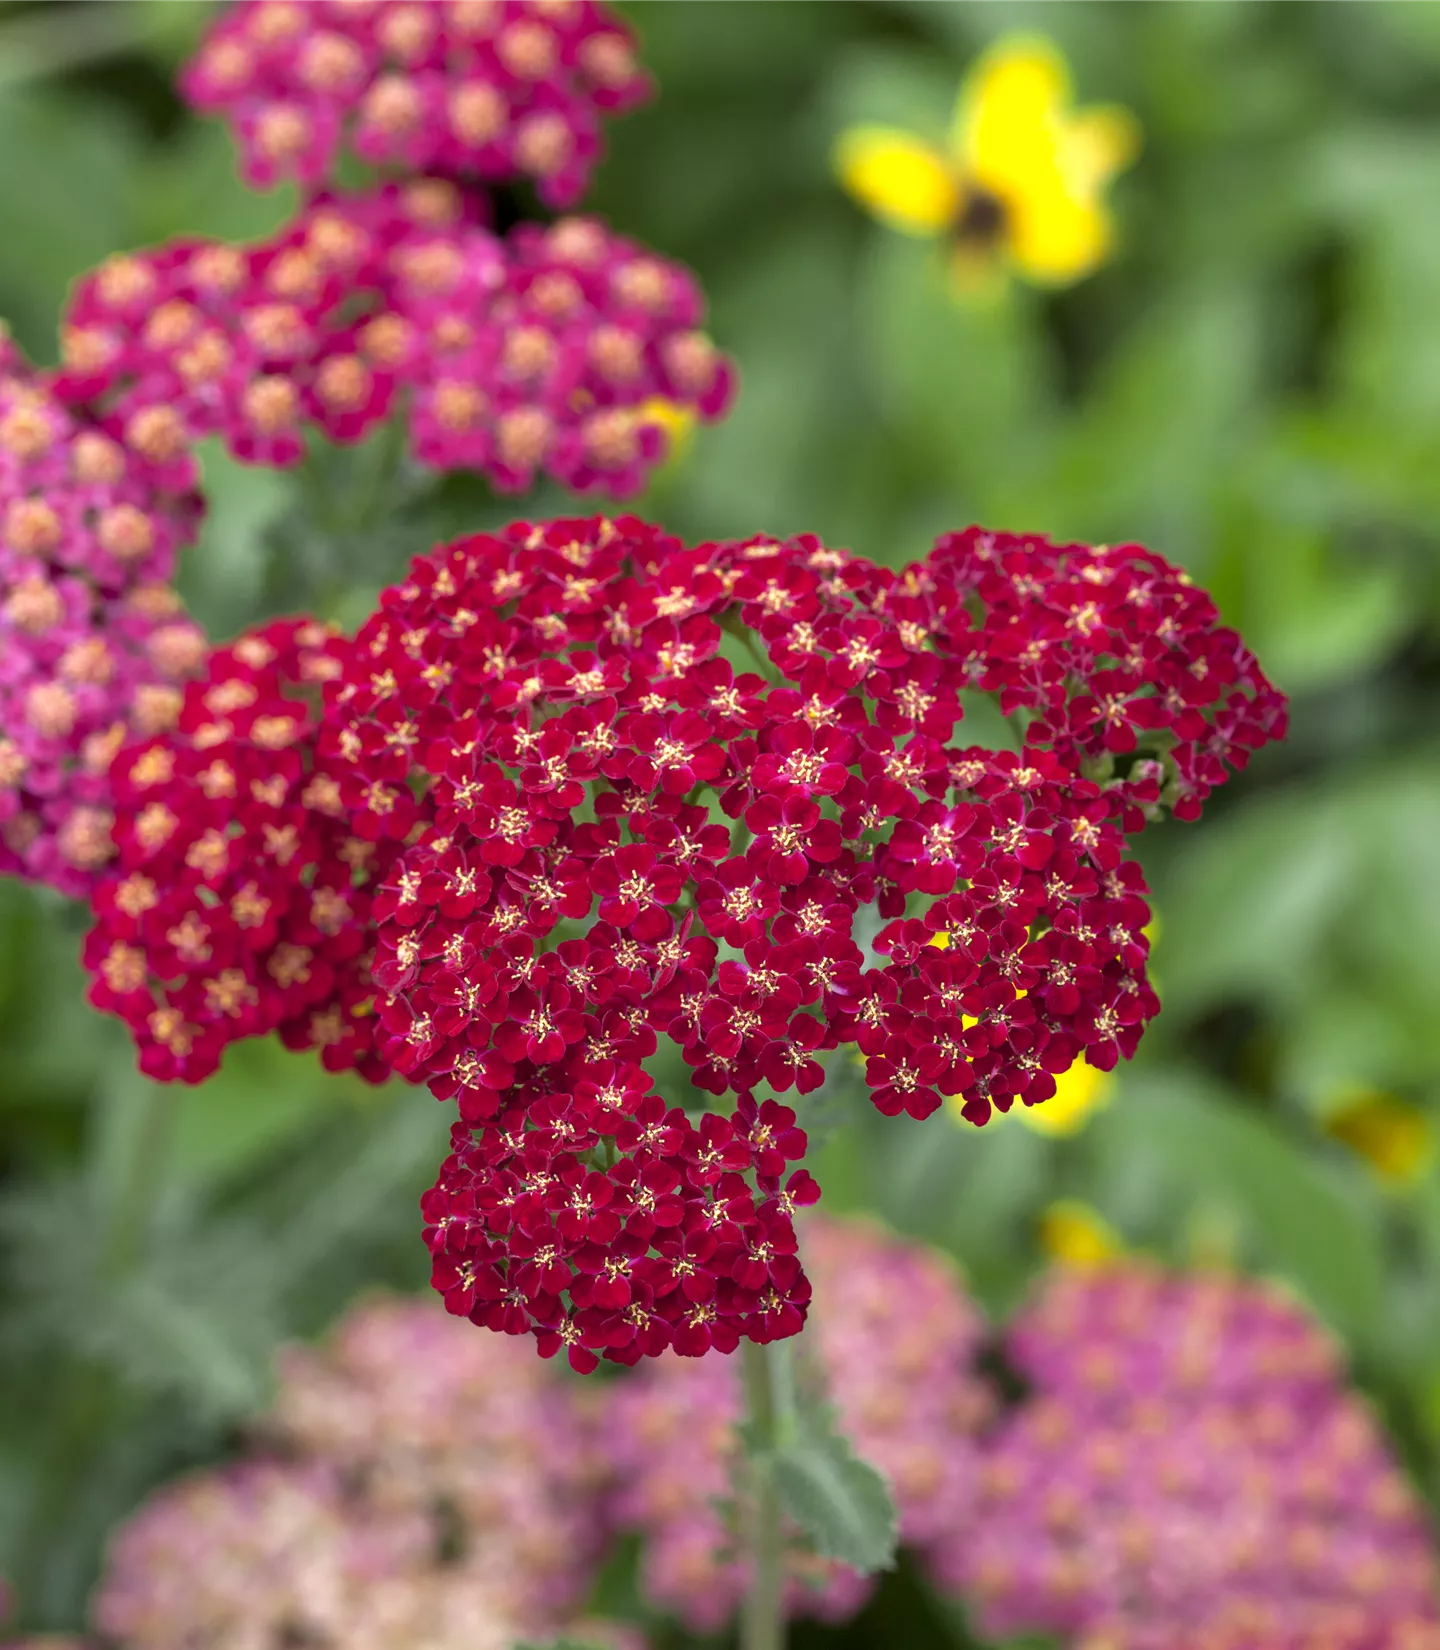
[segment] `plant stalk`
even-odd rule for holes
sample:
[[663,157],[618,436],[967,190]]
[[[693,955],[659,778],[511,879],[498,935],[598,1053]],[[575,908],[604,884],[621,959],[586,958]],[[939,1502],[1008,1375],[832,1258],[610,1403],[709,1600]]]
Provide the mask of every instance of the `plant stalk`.
[[131,1271],[143,1253],[152,1228],[156,1202],[164,1182],[170,1146],[182,1092],[178,1083],[146,1083],[141,1113],[130,1148],[130,1157],[113,1209],[107,1271],[113,1280]]
[[747,1340],[743,1344],[743,1369],[750,1442],[749,1476],[750,1492],[745,1535],[751,1584],[742,1613],[740,1650],[784,1650],[786,1632],[783,1605],[783,1538],[779,1500],[768,1458],[786,1422],[786,1410],[790,1401],[788,1367],[781,1367],[782,1358],[788,1361],[788,1348],[782,1343],[758,1344]]

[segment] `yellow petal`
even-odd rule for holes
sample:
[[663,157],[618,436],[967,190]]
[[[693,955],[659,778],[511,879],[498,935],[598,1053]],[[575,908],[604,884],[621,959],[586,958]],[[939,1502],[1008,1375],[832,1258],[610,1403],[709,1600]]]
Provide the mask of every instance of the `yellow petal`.
[[1019,1103],[1011,1109],[1026,1125],[1037,1132],[1052,1136],[1070,1135],[1078,1132],[1087,1124],[1094,1112],[1108,1104],[1114,1089],[1113,1074],[1097,1070],[1081,1059],[1056,1078],[1056,1094],[1032,1107]]
[[1041,284],[1064,284],[1080,278],[1105,260],[1113,245],[1113,227],[1100,195],[1105,185],[1139,150],[1139,126],[1128,112],[1112,105],[1071,111],[1069,73],[1057,47],[1040,37],[1003,41],[984,55],[963,85],[956,112],[953,142],[965,177],[1000,200],[1008,215],[1008,251],[1017,270]]
[[1429,1168],[1434,1156],[1434,1130],[1427,1111],[1395,1095],[1376,1090],[1355,1089],[1348,1091],[1342,1104],[1323,1120],[1326,1133],[1369,1162],[1377,1176],[1395,1184],[1413,1182]]
[[966,76],[957,101],[951,141],[964,170],[984,186],[1005,193],[1013,182],[1026,179],[1036,166],[1052,164],[1058,116],[1070,97],[1069,73],[1063,57],[1053,43],[1041,36],[1005,38],[986,51]]
[[900,232],[924,236],[939,234],[954,221],[960,195],[954,175],[941,154],[914,135],[896,128],[865,126],[846,130],[836,143],[833,160],[838,180],[855,199],[881,221]]
[[1059,168],[1074,192],[1096,191],[1132,163],[1139,151],[1141,142],[1139,123],[1129,111],[1119,106],[1107,105],[1082,109],[1066,120],[1060,133],[1058,154]]
[[1113,247],[1113,229],[1109,213],[1097,199],[1071,194],[1060,185],[1045,186],[1037,176],[1024,191],[1011,199],[1010,255],[1017,269],[1035,283],[1059,285],[1077,281],[1103,263]]
[[1067,1200],[1050,1205],[1041,1217],[1039,1232],[1041,1247],[1048,1256],[1061,1264],[1076,1267],[1097,1267],[1124,1254],[1124,1244],[1119,1235],[1099,1213],[1084,1203]]

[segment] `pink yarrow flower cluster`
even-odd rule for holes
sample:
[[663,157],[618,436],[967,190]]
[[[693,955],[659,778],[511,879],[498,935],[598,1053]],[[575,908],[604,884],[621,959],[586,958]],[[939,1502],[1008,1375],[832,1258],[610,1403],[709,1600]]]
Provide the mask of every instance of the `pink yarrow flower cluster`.
[[48,884],[69,895],[85,895],[112,856],[109,764],[120,742],[172,727],[180,709],[181,685],[203,660],[205,642],[170,586],[177,550],[192,539],[200,508],[194,498],[153,469],[143,452],[66,410],[43,379],[26,368],[7,342],[0,378],[0,872]]
[[[1130,1053],[1158,1005],[1145,976],[1146,889],[1124,838],[1171,805],[1190,813],[1206,790],[1283,728],[1284,702],[1188,578],[1138,546],[1103,550],[973,530],[941,540],[930,560],[897,573],[804,538],[690,547],[631,517],[516,525],[424,556],[363,628],[322,733],[360,836],[407,844],[375,906],[385,1059],[460,1107],[453,1152],[426,1207],[437,1284],[454,1310],[568,1353],[578,1366],[794,1333],[809,1292],[796,1263],[791,1210],[819,1194],[805,1172],[784,1179],[806,1146],[792,1109],[755,1091],[808,1091],[822,1082],[824,1050],[857,1044],[877,1108],[923,1118],[956,1093],[973,1121],[1053,1094],[1055,1077],[1081,1056],[1105,1070]],[[1026,725],[1019,752],[972,747],[954,739],[966,687],[992,690]],[[664,1037],[680,1048],[699,1090],[736,1101],[695,1121],[654,1094],[643,1064]],[[867,909],[883,922],[867,958],[855,929]]]
[[1434,1650],[1440,1643],[1436,1557],[1425,1517],[1363,1401],[1344,1387],[1338,1349],[1306,1313],[1272,1288],[1224,1276],[1168,1275],[1137,1262],[1088,1273],[1059,1273],[1009,1331],[1009,1357],[1033,1390],[989,1441],[974,1522],[928,1550],[938,1581],[971,1600],[981,1633],[998,1638],[1037,1632],[1097,1650],[1186,1650],[1200,1642],[1219,1650]]
[[[803,1379],[822,1385],[856,1451],[889,1481],[904,1544],[918,1546],[968,1529],[975,1492],[980,1431],[995,1402],[973,1365],[985,1327],[950,1263],[935,1251],[895,1237],[866,1222],[808,1218],[802,1228],[802,1249],[816,1288]],[[640,1583],[646,1599],[697,1633],[718,1633],[732,1620],[750,1585],[734,1515],[741,1450],[737,1426],[743,1412],[740,1373],[733,1359],[715,1358],[699,1362],[660,1359],[615,1387],[605,1434],[615,1484],[610,1516],[619,1529],[641,1534]],[[873,1590],[873,1579],[813,1556],[796,1541],[787,1550],[787,1612],[838,1623],[855,1615]]]
[[602,118],[630,109],[650,96],[650,82],[636,62],[634,40],[623,22],[596,0],[448,0],[444,3],[242,0],[216,23],[182,77],[182,92],[195,107],[225,115],[240,144],[245,175],[258,188],[291,178],[312,189],[332,181],[345,151],[375,167],[469,178],[493,185],[531,179],[547,207],[567,209],[584,193],[600,150]]
[[283,1361],[276,1404],[252,1457],[161,1489],[115,1536],[93,1606],[93,1624],[107,1641],[152,1650],[247,1650],[254,1645],[311,1644],[326,1650],[510,1650],[519,1641],[549,1642],[558,1635],[643,1650],[637,1635],[575,1618],[594,1575],[602,1536],[596,1431],[585,1398],[511,1342],[466,1334],[427,1303],[380,1299],[353,1308],[319,1350],[295,1350]]
[[682,410],[709,421],[724,413],[733,390],[733,371],[700,328],[704,302],[690,273],[615,235],[596,219],[569,218],[548,226],[523,223],[502,240],[483,226],[484,202],[443,179],[420,179],[359,194],[319,196],[272,239],[247,247],[189,241],[113,258],[78,284],[64,321],[64,360],[55,388],[142,452],[159,475],[187,486],[196,481],[195,441],[217,434],[242,461],[282,467],[300,462],[312,430],[342,445],[359,441],[392,415],[406,418],[414,458],[434,468],[481,470],[500,490],[523,490],[543,471],[575,491],[635,492],[667,448],[665,417]]
[[232,1040],[276,1031],[293,1048],[318,1047],[328,1070],[355,1068],[374,1081],[389,1074],[376,1052],[370,906],[375,885],[388,876],[397,845],[354,836],[341,797],[341,771],[317,753],[315,738],[320,689],[342,673],[343,644],[334,630],[310,620],[281,620],[211,653],[203,677],[189,685],[174,731],[124,746],[112,764],[115,861],[92,894],[96,922],[84,945],[83,962],[92,973],[91,1002],[123,1019],[137,1044],[141,1069],[156,1080],[198,1082],[212,1073]]

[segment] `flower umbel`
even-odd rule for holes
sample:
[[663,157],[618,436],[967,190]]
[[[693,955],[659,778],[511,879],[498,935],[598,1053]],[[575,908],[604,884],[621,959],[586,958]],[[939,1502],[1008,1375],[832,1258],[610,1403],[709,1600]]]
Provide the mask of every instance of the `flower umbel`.
[[1023,37],[1001,41],[984,54],[961,85],[947,142],[942,149],[901,128],[864,125],[848,129],[837,142],[833,161],[846,190],[881,221],[906,234],[946,238],[956,278],[967,285],[995,264],[1039,285],[1066,285],[1092,273],[1112,252],[1114,232],[1103,194],[1108,181],[1131,161],[1138,147],[1138,127],[1128,111],[1108,105],[1072,110],[1069,71],[1057,48],[1046,39]]
[[276,1031],[293,1048],[318,1047],[328,1070],[355,1068],[372,1081],[389,1074],[374,1052],[375,990],[369,974],[373,935],[369,909],[372,886],[389,872],[395,845],[356,838],[346,818],[336,769],[315,755],[315,717],[322,683],[340,672],[338,634],[311,620],[274,622],[211,654],[204,677],[189,687],[174,731],[122,747],[113,764],[115,860],[94,895],[96,923],[85,943],[84,962],[93,975],[90,1000],[126,1021],[139,1048],[141,1069],[155,1079],[200,1082],[215,1070],[225,1047],[239,1038]]
[[[796,1257],[793,1209],[816,1198],[794,1110],[760,1093],[809,1092],[824,1079],[819,1055],[843,1042],[860,1048],[876,1108],[923,1119],[956,1092],[970,1121],[1048,1100],[1079,1058],[1101,1073],[1132,1052],[1158,1004],[1145,978],[1149,904],[1124,838],[1167,809],[1193,818],[1209,790],[1284,726],[1283,701],[1188,579],[1140,547],[1093,548],[975,530],[943,536],[927,560],[897,573],[802,538],[686,546],[634,517],[516,524],[422,556],[361,630],[327,710],[320,755],[341,774],[345,813],[361,839],[404,846],[375,903],[383,1060],[460,1105],[452,1152],[426,1205],[435,1282],[453,1311],[568,1353],[578,1367],[794,1334],[810,1292]],[[1029,716],[1020,753],[952,743],[965,686]],[[653,1093],[645,1065],[663,1037],[678,1048],[699,1091],[735,1101],[697,1120]],[[870,968],[852,932],[863,907],[882,919]]]
[[645,101],[652,87],[636,61],[634,40],[622,21],[596,0],[557,5],[538,0],[451,0],[443,5],[390,0],[374,5],[286,0],[240,0],[216,22],[182,78],[182,89],[193,106],[225,115],[237,132],[247,181],[260,188],[292,177],[310,189],[330,182],[345,149],[375,167],[468,178],[492,185],[529,178],[548,207],[567,208],[583,193],[601,146],[601,121]]
[[168,1484],[116,1533],[93,1605],[94,1624],[109,1642],[166,1650],[202,1645],[217,1650],[301,1643],[331,1650],[510,1650],[520,1640],[550,1641],[570,1626],[594,1575],[600,1541],[598,1440],[583,1398],[510,1342],[468,1335],[425,1302],[381,1299],[360,1304],[342,1319],[321,1349],[293,1349],[282,1360],[277,1401],[247,1459]]
[[32,373],[4,339],[0,348],[0,872],[46,883],[71,896],[85,895],[113,855],[110,763],[119,743],[170,728],[179,712],[184,682],[203,662],[206,642],[171,585],[179,549],[193,539],[201,508],[192,493],[155,474],[144,453],[85,416],[69,412],[42,375]]
[[1303,1650],[1322,1643],[1341,1650],[1440,1645],[1435,1556],[1424,1516],[1365,1403],[1345,1386],[1337,1347],[1301,1307],[1268,1286],[1222,1275],[1169,1276],[1139,1261],[1056,1273],[1010,1330],[1007,1354],[1032,1391],[988,1443],[974,1523],[931,1549],[927,1559],[941,1583],[969,1597],[984,1637],[1002,1639],[1034,1633],[1123,1650],[1187,1650],[1198,1643]]

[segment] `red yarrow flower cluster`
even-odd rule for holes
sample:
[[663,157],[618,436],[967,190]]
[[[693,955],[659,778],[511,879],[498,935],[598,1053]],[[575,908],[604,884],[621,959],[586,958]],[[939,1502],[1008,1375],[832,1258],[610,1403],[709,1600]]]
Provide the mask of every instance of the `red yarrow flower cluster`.
[[[1283,726],[1283,702],[1183,575],[1138,546],[1104,551],[978,532],[945,538],[928,561],[896,573],[803,538],[687,547],[642,521],[597,519],[514,525],[422,557],[361,631],[321,733],[358,835],[406,845],[375,904],[386,1060],[461,1108],[455,1150],[427,1207],[437,1283],[455,1309],[589,1362],[791,1333],[802,1321],[807,1288],[794,1267],[788,1204],[815,1195],[808,1179],[782,1195],[780,1177],[804,1149],[792,1112],[755,1094],[818,1087],[824,1050],[857,1044],[877,1107],[922,1118],[958,1093],[971,1120],[1044,1099],[1078,1056],[1105,1070],[1130,1053],[1158,1004],[1145,976],[1147,900],[1124,835],[1192,795],[1193,752],[1237,765]],[[642,1066],[663,1036],[679,1048],[701,1092],[738,1098],[735,1114],[693,1121],[652,1094]],[[956,742],[961,689],[984,685],[1025,723],[1018,752]],[[1131,748],[1118,750],[1096,685],[1133,657],[1155,680],[1132,691]],[[1036,648],[1068,648],[1063,675],[1037,674],[1015,639],[1015,604],[1058,590],[1036,621]],[[1184,672],[1207,685],[1175,705],[1169,687]],[[1067,612],[1083,645],[1051,635]]]
[[369,974],[373,940],[370,906],[374,885],[389,874],[395,845],[359,839],[350,829],[335,765],[316,754],[315,727],[321,685],[340,674],[342,645],[335,631],[309,620],[274,622],[211,654],[203,677],[189,685],[175,731],[124,746],[113,762],[115,861],[93,894],[96,923],[86,940],[82,960],[94,977],[89,1000],[124,1020],[137,1044],[141,1069],[156,1080],[197,1083],[214,1072],[226,1047],[239,1038],[278,1031],[287,1047],[319,1047],[327,1070],[355,1069],[374,1081],[389,1073],[374,1051],[376,993]]
[[1124,798],[1127,831],[1161,805],[1183,820],[1198,819],[1204,799],[1259,748],[1286,733],[1286,704],[1233,630],[1218,624],[1214,602],[1188,576],[1139,546],[1056,546],[1041,536],[998,534],[974,528],[940,538],[930,561],[945,627],[960,650],[974,620],[944,592],[971,592],[985,610],[977,647],[966,654],[974,686],[996,696],[1003,712],[1025,716],[1027,742],[1050,748],[1078,770],[1105,779],[1107,791]]
[[1363,1401],[1345,1387],[1338,1349],[1300,1306],[1270,1287],[1220,1275],[1170,1276],[1139,1262],[1090,1273],[1064,1272],[1049,1279],[1009,1332],[1008,1355],[1032,1391],[988,1442],[973,1521],[930,1547],[926,1557],[942,1584],[969,1598],[985,1638],[1038,1635],[1125,1650],[1184,1650],[1201,1643],[1219,1650],[1311,1650],[1434,1650],[1440,1643],[1436,1559],[1424,1513]]
[[240,144],[245,177],[258,188],[291,178],[312,189],[334,180],[339,158],[345,151],[376,167],[467,178],[493,185],[531,179],[547,207],[567,209],[583,194],[601,148],[601,120],[645,101],[652,87],[636,62],[634,40],[623,22],[596,0],[448,0],[442,4],[407,1],[358,5],[340,0],[241,0],[215,24],[181,78],[182,92],[195,108],[225,114]]
[[189,241],[113,258],[79,283],[66,314],[58,392],[129,443],[163,483],[189,486],[196,480],[195,441],[216,434],[243,461],[282,468],[300,462],[311,430],[343,445],[359,441],[390,416],[406,417],[414,457],[430,467],[480,470],[501,490],[523,490],[543,471],[575,491],[635,492],[666,450],[665,416],[683,410],[708,421],[723,414],[733,390],[733,372],[700,328],[704,303],[690,274],[585,218],[518,227],[503,241],[483,226],[484,201],[441,179],[423,179],[352,195],[320,196],[272,239],[247,247]]
[[109,765],[117,747],[125,739],[171,727],[180,709],[181,685],[203,661],[205,642],[169,585],[178,549],[192,539],[200,511],[196,499],[153,475],[142,454],[61,405],[41,376],[30,372],[6,341],[0,372],[0,872],[49,884],[66,895],[85,895],[112,854]]
[[734,1350],[742,1337],[762,1342],[795,1334],[804,1323],[811,1291],[796,1254],[793,1212],[819,1196],[817,1185],[804,1169],[781,1178],[807,1146],[790,1108],[742,1099],[731,1119],[707,1112],[697,1125],[655,1093],[639,1063],[611,1060],[590,1067],[590,1076],[567,1094],[543,1078],[509,1088],[503,1108],[473,1138],[470,1124],[458,1123],[436,1186],[422,1199],[434,1284],[450,1311],[499,1332],[534,1335],[542,1357],[566,1349],[571,1366],[586,1374],[604,1357],[626,1365],[673,1350],[686,1358]]

